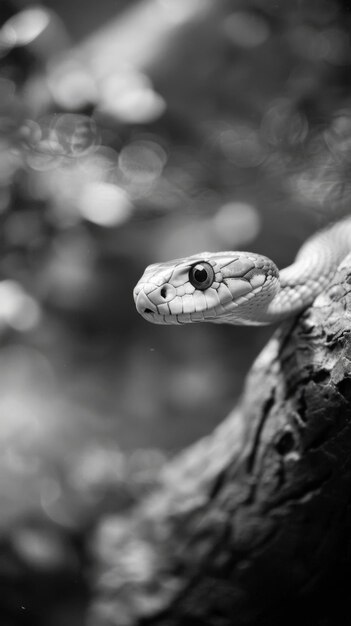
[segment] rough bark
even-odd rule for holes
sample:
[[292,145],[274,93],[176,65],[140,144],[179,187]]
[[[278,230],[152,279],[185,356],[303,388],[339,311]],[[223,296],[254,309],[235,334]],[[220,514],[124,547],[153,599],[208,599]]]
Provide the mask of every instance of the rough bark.
[[99,533],[97,552],[100,562],[97,578],[97,598],[91,612],[91,626],[180,625],[232,625],[291,624],[298,618],[298,624],[343,624],[342,603],[350,570],[347,557],[350,528],[351,480],[351,340],[351,256],[339,268],[332,286],[299,319],[285,324],[273,337],[250,371],[240,404],[215,432],[187,450],[165,468],[161,487],[129,516],[118,516],[105,521]]

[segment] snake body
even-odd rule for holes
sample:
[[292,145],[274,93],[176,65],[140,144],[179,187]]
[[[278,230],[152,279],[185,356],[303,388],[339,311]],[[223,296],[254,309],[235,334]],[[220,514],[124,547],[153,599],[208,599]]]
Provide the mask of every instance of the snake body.
[[351,218],[348,217],[313,235],[301,247],[293,264],[279,271],[274,262],[267,257],[259,254],[241,251],[215,252],[205,252],[163,263],[149,265],[134,289],[134,298],[137,310],[148,321],[159,324],[180,324],[203,321],[241,325],[263,325],[277,322],[297,314],[311,304],[318,294],[328,285],[339,263],[351,250]]

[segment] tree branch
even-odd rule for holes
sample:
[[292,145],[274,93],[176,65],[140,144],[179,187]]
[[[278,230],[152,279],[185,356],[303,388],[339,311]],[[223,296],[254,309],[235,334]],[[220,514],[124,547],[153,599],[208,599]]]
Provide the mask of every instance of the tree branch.
[[102,525],[97,546],[99,561],[97,596],[91,615],[91,625],[131,626],[150,623],[160,625],[238,625],[280,623],[285,606],[284,625],[293,611],[314,611],[313,595],[327,588],[331,594],[332,581],[345,565],[345,541],[350,529],[349,517],[351,477],[351,364],[351,255],[339,269],[331,286],[300,319],[288,323],[275,334],[256,361],[248,377],[241,403],[214,433],[190,448],[164,469],[161,487],[129,516],[111,518]]

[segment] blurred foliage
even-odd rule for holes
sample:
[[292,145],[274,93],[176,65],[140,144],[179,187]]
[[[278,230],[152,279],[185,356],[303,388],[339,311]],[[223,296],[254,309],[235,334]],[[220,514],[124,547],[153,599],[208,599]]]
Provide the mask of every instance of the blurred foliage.
[[[131,291],[147,263],[185,255],[204,249],[249,248],[273,257],[281,266],[290,262],[301,241],[318,226],[343,214],[349,202],[351,149],[350,64],[350,14],[347,2],[307,0],[303,2],[172,0],[144,0],[110,24],[112,48],[104,31],[80,53],[70,47],[70,34],[84,32],[74,18],[83,20],[86,32],[95,28],[95,18],[103,4],[105,17],[116,15],[116,3],[86,1],[87,10],[78,15],[67,4],[51,1],[40,5],[2,1],[0,8],[0,421],[2,528],[13,519],[12,555],[35,568],[44,561],[44,572],[57,572],[68,541],[75,541],[77,529],[88,529],[102,512],[128,506],[154,482],[165,455],[157,448],[172,452],[206,432],[223,418],[240,393],[245,372],[271,330],[195,326],[180,328],[151,327],[136,316]],[[57,527],[69,529],[69,539],[57,534]],[[128,458],[119,450],[135,450]],[[69,571],[77,577],[77,562]],[[23,526],[23,518],[37,521]]]

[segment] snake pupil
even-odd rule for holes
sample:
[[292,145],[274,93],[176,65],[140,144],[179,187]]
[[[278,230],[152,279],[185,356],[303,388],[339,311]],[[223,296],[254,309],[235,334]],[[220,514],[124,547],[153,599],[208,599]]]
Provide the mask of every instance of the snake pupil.
[[214,271],[212,265],[206,262],[202,262],[204,263],[199,263],[190,268],[189,275],[189,281],[195,288],[200,290],[204,290],[211,286],[214,280]]
[[198,269],[196,271],[195,269],[194,275],[195,279],[200,283],[204,282],[207,278],[207,274],[206,270],[202,269],[203,270]]

